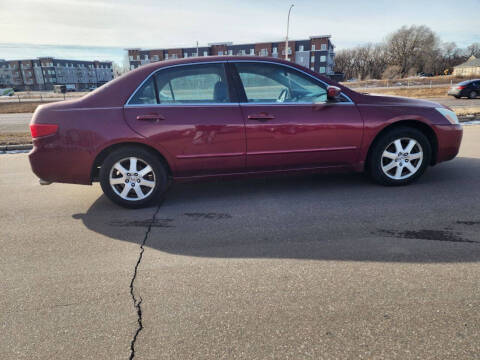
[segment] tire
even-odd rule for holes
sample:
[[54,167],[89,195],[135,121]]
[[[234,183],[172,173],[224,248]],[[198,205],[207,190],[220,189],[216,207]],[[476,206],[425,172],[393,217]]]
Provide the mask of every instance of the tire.
[[158,202],[167,189],[168,185],[168,179],[166,167],[156,155],[145,149],[134,146],[125,146],[109,154],[105,159],[100,170],[100,184],[105,195],[111,200],[117,204],[129,208],[139,208],[153,205]]
[[469,98],[471,99],[475,99],[477,96],[477,92],[473,90],[469,93]]
[[407,185],[418,179],[425,171],[431,160],[432,148],[430,143],[426,136],[420,131],[414,128],[408,127],[399,127],[392,129],[384,134],[373,143],[367,162],[367,168],[372,179],[379,184],[387,186],[394,186]]
[[453,96],[457,99],[460,99],[460,96],[458,95]]

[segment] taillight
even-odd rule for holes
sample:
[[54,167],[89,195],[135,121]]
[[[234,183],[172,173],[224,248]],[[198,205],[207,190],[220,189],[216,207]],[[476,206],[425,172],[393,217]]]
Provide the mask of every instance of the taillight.
[[464,89],[466,87],[464,86],[457,86],[457,89],[460,90]]
[[32,138],[36,138],[54,134],[56,133],[58,129],[58,125],[54,124],[31,124],[30,127]]

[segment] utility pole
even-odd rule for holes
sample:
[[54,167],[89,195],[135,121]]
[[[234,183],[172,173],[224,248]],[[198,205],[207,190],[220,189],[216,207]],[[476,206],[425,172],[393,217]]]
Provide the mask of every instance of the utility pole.
[[285,44],[285,60],[288,60],[288,43],[289,27],[289,23],[290,15],[291,11],[294,6],[294,4],[292,4],[289,9],[288,13],[287,22],[287,28]]
[[196,55],[198,58],[199,54],[199,50],[198,41],[196,41]]

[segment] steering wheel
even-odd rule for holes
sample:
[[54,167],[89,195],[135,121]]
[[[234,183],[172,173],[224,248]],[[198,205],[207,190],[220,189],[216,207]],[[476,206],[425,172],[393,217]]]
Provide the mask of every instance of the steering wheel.
[[280,93],[277,99],[277,102],[285,102],[286,99],[290,97],[290,92],[288,88],[283,88]]

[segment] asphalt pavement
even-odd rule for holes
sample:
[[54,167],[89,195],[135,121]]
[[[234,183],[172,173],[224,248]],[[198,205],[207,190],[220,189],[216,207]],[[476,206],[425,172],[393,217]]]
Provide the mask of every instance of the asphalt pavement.
[[261,178],[174,185],[156,207],[130,211],[114,205],[102,195],[99,185],[87,186],[60,184],[41,186],[31,172],[26,154],[0,155],[0,232],[2,295],[0,299],[0,355],[1,359],[294,359],[477,359],[480,352],[480,141],[480,126],[467,126],[459,158],[429,169],[422,179],[409,187],[379,187],[360,174],[347,174]]

